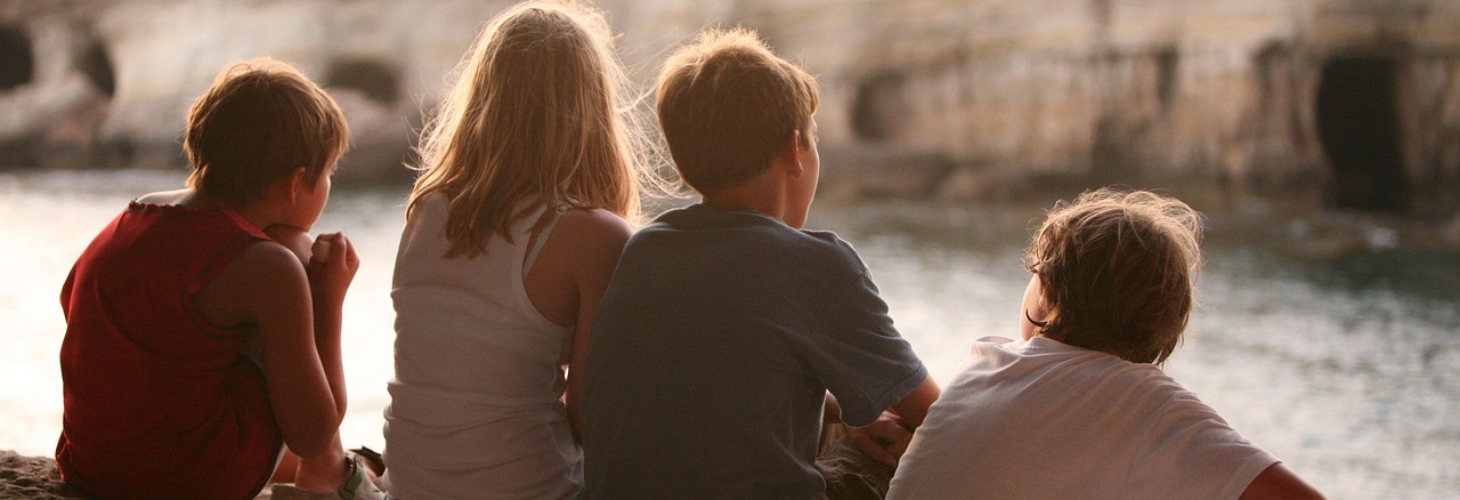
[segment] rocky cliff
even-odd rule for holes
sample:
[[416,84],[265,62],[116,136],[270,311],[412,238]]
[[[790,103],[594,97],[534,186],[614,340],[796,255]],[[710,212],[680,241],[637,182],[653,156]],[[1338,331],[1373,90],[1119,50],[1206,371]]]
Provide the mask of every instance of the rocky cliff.
[[[600,3],[623,35],[619,48],[640,79],[647,81],[666,52],[694,30],[712,24],[742,24],[760,30],[779,52],[804,62],[823,82],[823,107],[818,116],[830,170],[828,189],[864,196],[986,196],[998,187],[1051,183],[1206,184],[1233,190],[1288,193],[1340,206],[1424,214],[1454,210],[1460,176],[1460,3],[1446,0],[744,0],[727,2],[605,0]],[[365,177],[395,172],[449,72],[479,29],[506,1],[444,0],[419,3],[384,0],[0,1],[0,164],[15,165],[177,165],[181,122],[188,103],[227,61],[266,54],[295,62],[335,93],[358,135],[346,171]]]

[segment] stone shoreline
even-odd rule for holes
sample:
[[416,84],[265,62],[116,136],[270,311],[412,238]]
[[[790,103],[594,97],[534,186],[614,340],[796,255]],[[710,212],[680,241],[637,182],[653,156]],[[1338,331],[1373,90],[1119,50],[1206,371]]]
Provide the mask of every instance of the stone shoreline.
[[5,450],[0,452],[0,500],[22,499],[33,500],[78,499],[86,498],[79,492],[62,482],[57,471],[54,459],[46,457],[29,457],[20,455],[13,451]]
[[[60,500],[73,499],[86,500],[90,497],[63,482],[60,478],[54,459],[49,457],[32,457],[24,456],[10,450],[0,450],[0,500]],[[254,500],[269,500],[271,496],[269,489],[265,488]]]

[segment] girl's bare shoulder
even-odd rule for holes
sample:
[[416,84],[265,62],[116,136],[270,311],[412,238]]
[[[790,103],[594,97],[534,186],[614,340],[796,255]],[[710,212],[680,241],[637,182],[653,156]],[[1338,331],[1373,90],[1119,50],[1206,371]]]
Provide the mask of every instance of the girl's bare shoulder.
[[593,249],[606,247],[620,249],[634,231],[631,225],[622,218],[610,211],[602,209],[572,209],[564,213],[559,224],[565,240],[571,240],[574,247],[582,247],[586,249]]

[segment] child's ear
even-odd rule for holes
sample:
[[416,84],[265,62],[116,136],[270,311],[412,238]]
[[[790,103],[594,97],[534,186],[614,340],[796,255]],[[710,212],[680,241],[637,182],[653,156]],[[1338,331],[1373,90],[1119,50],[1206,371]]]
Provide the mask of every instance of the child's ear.
[[802,147],[802,132],[796,129],[783,144],[780,149],[778,156],[783,162],[792,178],[800,178],[804,173],[804,168],[801,161]]
[[301,193],[310,188],[306,178],[306,169],[303,167],[296,167],[287,180],[286,189],[286,199],[291,205],[296,203]]

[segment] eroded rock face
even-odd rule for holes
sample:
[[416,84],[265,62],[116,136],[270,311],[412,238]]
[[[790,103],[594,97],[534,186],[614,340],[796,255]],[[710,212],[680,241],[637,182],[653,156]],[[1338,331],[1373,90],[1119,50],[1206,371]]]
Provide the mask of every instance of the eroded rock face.
[[[1460,177],[1456,154],[1460,105],[1456,67],[1460,4],[1420,1],[1195,2],[1160,0],[1074,0],[1066,1],[918,2],[919,14],[887,8],[880,17],[846,12],[840,15],[860,19],[856,25],[865,48],[836,55],[859,42],[819,44],[799,34],[836,32],[827,25],[781,35],[804,48],[807,61],[831,62],[819,72],[835,104],[844,128],[822,125],[827,138],[922,148],[1014,177],[1047,175],[1132,184],[1221,183],[1236,189],[1284,193],[1302,189],[1337,206],[1423,212],[1453,210]],[[1335,106],[1319,107],[1321,96],[1338,95]],[[1356,134],[1325,135],[1324,130],[1358,130]]]
[[[757,0],[726,2],[605,0],[600,3],[620,32],[620,51],[637,79],[648,84],[667,51],[704,25],[741,24],[759,30],[779,52],[803,62],[822,81],[823,103],[818,116],[824,148],[870,157],[937,158],[952,167],[930,170],[949,179],[1063,178],[1132,184],[1219,183],[1238,190],[1293,191],[1336,204],[1424,213],[1453,207],[1460,181],[1460,3],[1447,0],[970,0],[824,2],[820,0]],[[7,42],[6,33],[22,33],[34,51],[34,72],[24,84],[0,75],[0,163],[181,164],[176,148],[187,104],[228,61],[266,54],[293,62],[339,97],[360,145],[346,160],[344,175],[398,172],[412,139],[480,26],[510,1],[443,0],[429,5],[385,0],[144,1],[0,2],[0,61],[19,44]],[[909,182],[902,196],[926,196],[943,182]],[[73,161],[45,144],[76,145]],[[1381,132],[1343,135],[1353,129]]]

